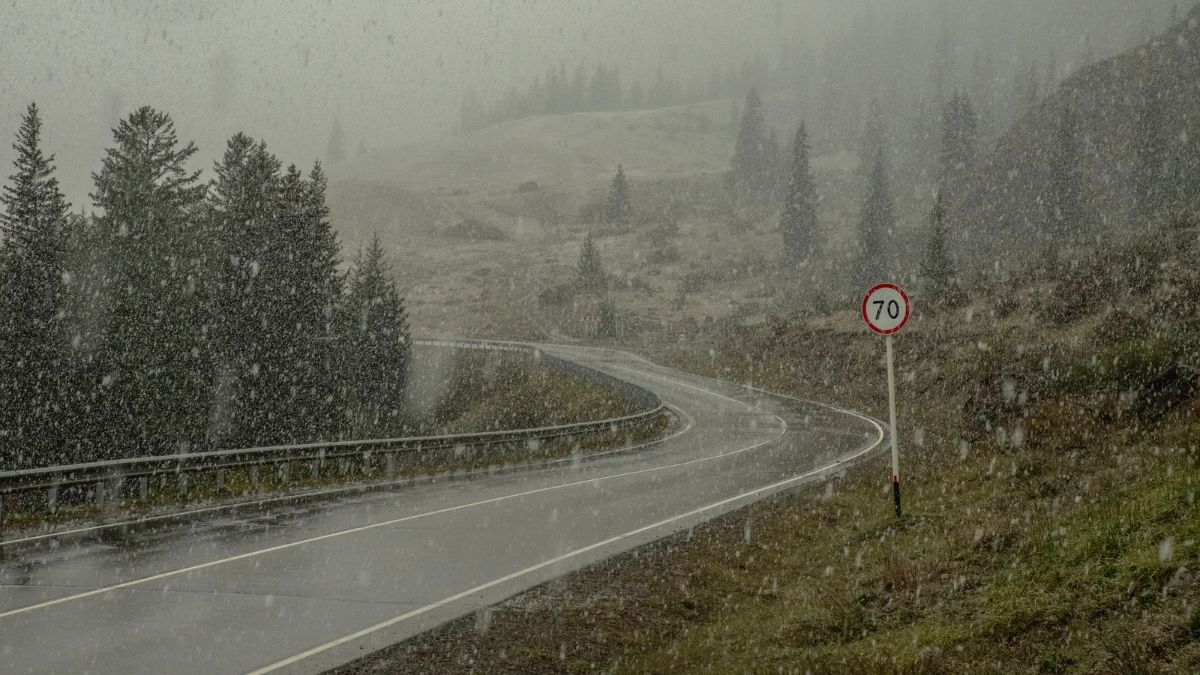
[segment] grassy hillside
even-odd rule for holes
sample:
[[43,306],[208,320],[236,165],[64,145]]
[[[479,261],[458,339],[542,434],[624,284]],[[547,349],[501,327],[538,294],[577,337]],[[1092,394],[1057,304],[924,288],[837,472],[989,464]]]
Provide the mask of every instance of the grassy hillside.
[[[1195,498],[1200,475],[1200,322],[1179,300],[1200,287],[1200,275],[1189,262],[1199,246],[1192,229],[1172,227],[1155,232],[1155,237],[1096,253],[1072,269],[1036,266],[1011,279],[985,277],[968,286],[968,303],[949,309],[925,300],[896,342],[906,515],[898,522],[891,511],[888,458],[885,453],[819,487],[787,494],[545,585],[470,618],[445,626],[345,669],[350,672],[668,673],[850,672],[951,673],[1193,673],[1200,669],[1200,507]],[[655,356],[684,368],[883,415],[886,408],[881,343],[848,307],[747,327],[699,333],[686,343],[656,347]],[[1067,290],[1118,260],[1141,259],[1145,267],[1101,276],[1104,294],[1125,299],[1119,306],[1075,303]]]
[[587,189],[593,182],[610,176],[620,162],[631,168],[632,176],[694,175],[725,170],[728,160],[728,145],[716,131],[731,126],[729,101],[716,101],[671,108],[624,112],[606,112],[535,116],[495,125],[469,134],[377,152],[339,164],[331,170],[333,180],[378,181],[400,184],[409,189],[430,192],[466,191],[471,194],[513,191],[519,183],[530,180],[561,189]]

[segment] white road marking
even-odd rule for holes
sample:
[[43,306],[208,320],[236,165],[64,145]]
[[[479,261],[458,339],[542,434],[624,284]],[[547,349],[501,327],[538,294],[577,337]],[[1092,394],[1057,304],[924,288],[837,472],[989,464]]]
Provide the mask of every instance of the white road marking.
[[[379,522],[295,541],[207,562],[99,588],[6,611],[0,613],[1,619],[138,585],[254,557],[351,534],[389,526],[437,515],[566,488],[597,483],[601,481],[682,467],[723,458],[747,452],[771,443],[782,437],[787,431],[786,422],[776,416],[783,425],[778,436],[740,449],[671,464],[596,477],[534,489]],[[754,405],[738,401],[714,392],[706,392],[711,394],[760,411],[766,414],[772,414]]]
[[310,657],[361,638],[383,629],[486,590],[583,554],[656,529],[684,519],[768,492],[778,490],[856,459],[876,448],[884,440],[883,429],[876,424],[881,435],[876,441],[857,453],[820,468],[695,509],[580,548],[492,580],[362,629],[253,671],[248,675],[263,675],[291,665]]

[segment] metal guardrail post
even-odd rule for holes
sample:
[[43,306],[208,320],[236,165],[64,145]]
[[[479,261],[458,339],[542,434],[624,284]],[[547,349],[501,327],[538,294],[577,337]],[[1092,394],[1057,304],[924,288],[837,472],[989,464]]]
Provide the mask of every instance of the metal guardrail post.
[[103,478],[95,482],[94,503],[97,508],[103,508],[105,501],[105,482]]
[[259,487],[259,465],[257,464],[250,467],[250,479],[252,491],[256,493]]
[[179,495],[186,496],[188,493],[188,476],[187,472],[182,470],[178,472]]
[[53,478],[52,484],[47,491],[47,498],[48,512],[52,515],[57,512],[58,493],[61,481],[61,475],[56,473]]
[[225,467],[217,468],[216,475],[216,487],[217,491],[224,491],[225,487]]
[[396,471],[395,460],[395,452],[387,452],[385,456],[385,466],[387,475],[389,478],[394,476]]
[[149,489],[149,476],[140,476],[138,480],[138,489],[139,499],[144,502],[148,499]]

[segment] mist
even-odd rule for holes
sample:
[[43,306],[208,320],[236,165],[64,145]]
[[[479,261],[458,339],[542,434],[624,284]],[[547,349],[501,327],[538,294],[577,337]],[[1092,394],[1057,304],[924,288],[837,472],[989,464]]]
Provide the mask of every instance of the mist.
[[[437,138],[455,131],[461,92],[470,85],[494,93],[554,64],[604,60],[647,76],[660,63],[688,70],[748,57],[776,32],[772,2],[741,3],[735,11],[718,2],[644,3],[633,0],[571,2],[481,2],[472,0],[345,3],[319,2],[43,2],[16,0],[0,8],[0,76],[6,84],[0,98],[0,121],[14,129],[26,104],[35,99],[46,113],[48,149],[56,154],[67,195],[75,205],[86,204],[91,175],[118,119],[140,105],[151,105],[173,114],[182,137],[196,140],[205,170],[237,130],[266,139],[283,155],[305,165],[323,154],[334,119],[340,120],[352,151],[362,141],[375,148]],[[0,162],[10,163],[12,156],[5,143]]]

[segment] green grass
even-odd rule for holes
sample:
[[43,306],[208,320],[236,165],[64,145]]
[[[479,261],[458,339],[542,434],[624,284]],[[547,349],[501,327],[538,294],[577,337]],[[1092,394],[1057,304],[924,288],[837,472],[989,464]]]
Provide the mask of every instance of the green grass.
[[[1200,672],[1200,591],[1187,580],[1200,564],[1200,524],[1197,407],[1192,403],[1151,425],[1113,412],[1119,391],[1141,385],[1171,362],[1170,349],[1159,342],[1129,342],[1097,351],[1087,344],[1059,350],[1054,337],[1009,330],[1007,344],[997,340],[986,352],[927,325],[902,339],[902,432],[906,513],[899,523],[890,510],[885,457],[835,480],[831,497],[816,489],[755,507],[744,517],[756,523],[753,541],[718,540],[678,564],[700,570],[688,598],[689,616],[661,642],[629,646],[620,672]],[[761,343],[743,335],[714,362],[701,347],[672,351],[669,359],[698,371],[714,365],[728,379],[845,403],[880,414],[880,397],[867,384],[817,380],[824,353],[834,344],[847,371],[874,366],[876,343],[851,334],[830,343],[828,336],[784,329]],[[1001,386],[1007,376],[1035,392],[1020,404],[974,385]],[[1060,369],[1042,376],[1039,354],[1059,353]]]

